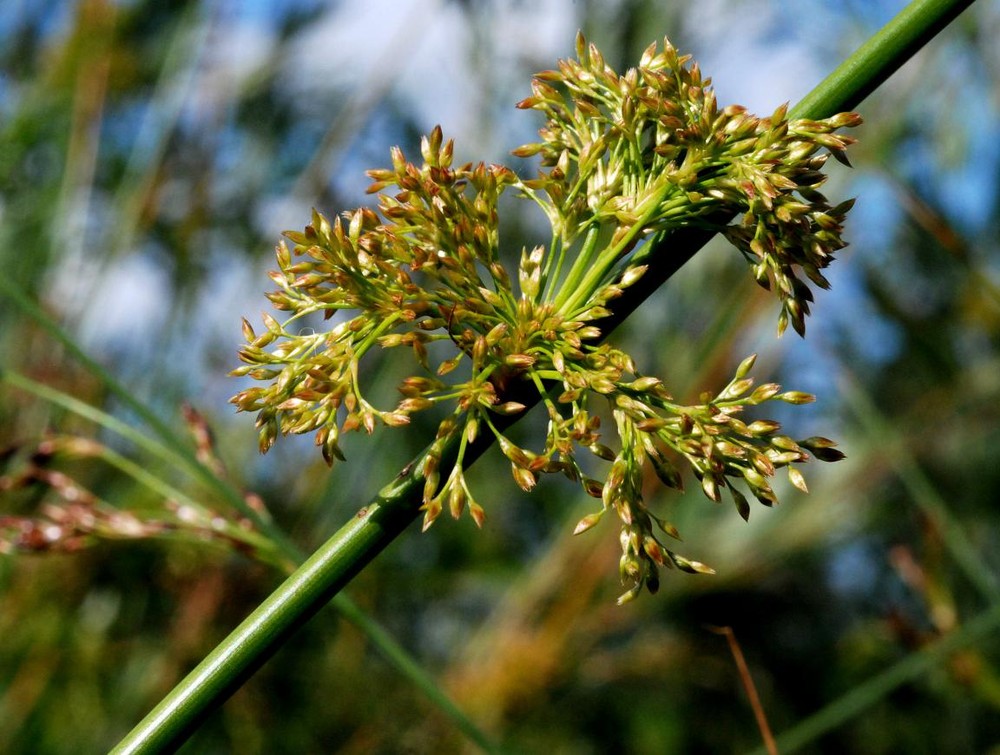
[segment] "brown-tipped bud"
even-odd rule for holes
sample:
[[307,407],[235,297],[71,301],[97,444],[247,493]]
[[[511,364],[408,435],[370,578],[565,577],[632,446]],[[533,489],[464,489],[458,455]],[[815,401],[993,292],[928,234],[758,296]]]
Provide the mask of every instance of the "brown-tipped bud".
[[771,459],[770,455],[755,452],[751,456],[751,462],[757,471],[766,476],[773,476],[775,469],[774,463]]
[[513,443],[503,435],[498,435],[497,439],[503,454],[515,465],[526,469],[530,467],[536,455],[525,450]]
[[583,390],[579,388],[565,391],[558,396],[557,401],[560,403],[571,403],[578,400],[583,395]]
[[423,393],[441,389],[445,387],[443,382],[434,379],[421,376],[411,376],[404,379],[398,389],[404,396],[416,396]]
[[759,404],[772,398],[781,390],[781,386],[775,383],[767,383],[757,387],[753,392],[747,401],[748,404],[753,405]]
[[403,399],[398,406],[398,412],[411,413],[427,409],[434,405],[433,400],[418,396]]
[[269,332],[279,335],[283,334],[283,329],[281,325],[273,316],[268,313],[262,313],[262,319],[265,326]]
[[465,437],[467,443],[473,443],[478,436],[479,424],[479,419],[474,416],[470,416],[466,422],[465,429]]
[[724,391],[718,397],[718,399],[724,401],[736,399],[744,395],[752,386],[754,382],[752,378],[743,378],[734,381],[728,385]]
[[442,506],[439,500],[434,500],[426,501],[422,508],[425,512],[424,519],[422,525],[422,532],[426,532],[436,519],[442,513]]
[[683,490],[683,481],[679,471],[666,457],[660,456],[650,456],[655,474],[662,484],[671,489],[680,491]]
[[484,509],[480,505],[470,498],[468,501],[469,510],[470,514],[478,528],[482,529],[486,518],[486,514]]
[[439,451],[432,447],[429,453],[424,458],[421,467],[421,472],[424,477],[427,478],[437,473],[440,463]]
[[619,287],[626,288],[636,283],[646,272],[649,267],[646,265],[642,265],[630,268],[623,274],[619,283]]
[[667,558],[665,550],[661,546],[652,536],[647,535],[643,540],[643,551],[656,563],[661,565],[665,564]]
[[756,436],[761,436],[773,434],[779,430],[781,426],[778,422],[770,420],[758,420],[751,423],[747,428],[750,434]]
[[755,468],[751,467],[746,467],[741,469],[744,478],[750,487],[754,489],[766,487],[768,483],[765,476]]
[[598,480],[585,477],[580,480],[586,494],[594,498],[601,499],[603,496],[604,485]]
[[512,463],[511,468],[513,477],[520,488],[526,492],[530,492],[535,486],[537,482],[537,478],[535,474],[524,467],[519,466],[515,463]]
[[682,539],[678,530],[673,524],[666,520],[653,516],[652,518],[655,520],[659,528],[666,534],[672,538],[681,541]]
[[647,392],[662,385],[662,381],[658,378],[651,376],[639,377],[627,386],[629,389],[641,392]]
[[799,405],[811,403],[816,400],[814,395],[799,391],[788,391],[779,395],[778,399],[791,404]]
[[256,339],[256,335],[251,324],[246,317],[242,317],[242,333],[244,338],[248,343],[252,342]]
[[499,323],[490,330],[485,336],[487,344],[490,346],[494,346],[505,336],[509,329],[509,326],[505,323]]
[[[426,505],[433,499],[438,490],[440,480],[440,476],[437,470],[436,461],[430,474],[425,471],[425,482],[423,493],[423,500]],[[429,461],[431,457],[428,457],[424,465],[426,470]]]
[[604,509],[590,514],[582,518],[576,525],[573,532],[573,535],[578,535],[594,527],[600,521],[604,513]]
[[740,380],[746,377],[754,366],[757,358],[757,354],[751,354],[740,363],[735,375],[735,379]]
[[361,422],[367,434],[371,435],[374,431],[376,422],[376,418],[374,413],[370,411],[364,411],[361,416]]
[[834,448],[835,442],[826,438],[816,436],[800,441],[800,445],[810,451],[818,460],[826,462],[835,462],[847,458],[845,454]]
[[744,521],[748,521],[750,514],[750,506],[748,501],[744,495],[738,490],[730,485],[729,489],[737,511]]
[[668,425],[668,421],[661,417],[650,417],[635,423],[635,428],[643,432],[648,432],[655,433],[664,428]]
[[403,344],[404,342],[403,334],[393,333],[379,337],[378,344],[384,348],[393,348]]
[[443,376],[453,371],[460,363],[463,357],[465,356],[464,353],[460,353],[452,358],[441,362],[438,366],[436,373],[439,376]]
[[[526,158],[531,157],[537,154],[543,149],[543,145],[539,143],[533,143],[524,145],[512,150],[512,154],[519,157]],[[535,98],[528,98],[519,102],[516,107],[520,109],[526,109],[531,107],[534,103]]]
[[606,445],[599,443],[594,443],[589,446],[589,450],[596,456],[607,461],[613,461],[616,457],[615,452]]
[[687,559],[681,556],[675,554],[671,554],[671,559],[676,567],[682,571],[694,574],[702,574],[713,575],[716,573],[713,568],[701,562]]
[[565,358],[563,354],[560,350],[555,350],[552,355],[552,363],[557,372],[561,374],[565,373]]
[[472,354],[474,363],[478,365],[482,364],[488,351],[488,345],[484,336],[481,335],[476,337],[473,347],[473,352]]
[[775,448],[786,451],[801,452],[800,446],[790,437],[782,435],[772,436],[769,443]]
[[710,475],[706,475],[701,479],[702,489],[706,497],[716,502],[721,502],[721,492],[718,484],[714,478]]
[[520,353],[507,355],[504,359],[504,364],[511,367],[520,368],[526,368],[531,366],[536,363],[536,358],[530,355]]
[[450,515],[455,519],[458,519],[465,507],[467,499],[463,486],[458,481],[454,481],[451,486],[448,499]]
[[[591,380],[589,387],[595,392],[606,395],[613,393],[616,389],[615,383],[607,378],[599,376]],[[621,397],[617,404],[621,405],[621,400],[625,399],[625,397]]]
[[273,445],[276,439],[278,430],[277,421],[272,418],[261,424],[258,436],[258,445],[260,453],[266,453]]
[[512,415],[521,413],[527,408],[525,404],[513,401],[510,401],[491,407],[492,411],[498,414],[505,415]]

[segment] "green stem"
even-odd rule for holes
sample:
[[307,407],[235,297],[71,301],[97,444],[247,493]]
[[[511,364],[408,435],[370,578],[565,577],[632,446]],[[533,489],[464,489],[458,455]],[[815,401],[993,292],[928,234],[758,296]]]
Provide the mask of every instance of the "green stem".
[[171,752],[178,747],[214,707],[238,688],[295,630],[309,619],[322,607],[377,553],[412,521],[416,510],[394,505],[395,500],[412,500],[421,487],[415,484],[418,475],[409,475],[385,490],[380,498],[361,512],[308,559],[178,685],[112,752],[117,754]]
[[789,111],[789,117],[819,119],[854,108],[885,81],[888,77],[975,1],[973,0],[914,0],[867,41]]
[[[565,293],[577,290],[581,280],[586,274],[593,263],[593,256],[598,247],[598,241],[601,229],[595,225],[590,227],[586,235],[579,253],[570,269],[564,282],[553,281],[559,293],[553,303],[554,308],[558,310],[562,309],[562,301]],[[562,249],[560,253],[565,254],[566,250]]]
[[[198,666],[119,744],[114,753],[158,753],[180,745],[213,708],[219,705],[299,627],[411,523],[419,514],[423,481],[415,474],[402,474],[312,556]],[[973,1],[969,0],[916,0],[845,62],[794,109],[796,117],[823,118],[854,107],[887,78],[921,46]],[[684,229],[653,241],[664,248],[647,274],[615,303],[614,314],[605,320],[602,332],[608,334],[715,235],[712,231]],[[484,433],[468,454],[470,463],[489,445],[490,434]],[[449,444],[448,458],[442,458],[441,474],[449,472],[457,450],[457,441]],[[524,404],[536,403],[539,395],[534,391],[519,397]],[[990,628],[1000,611],[989,611]]]
[[639,235],[655,215],[664,212],[663,205],[665,198],[671,187],[666,182],[653,199],[647,201],[650,206],[645,215],[634,223],[629,233],[614,246],[606,250],[593,261],[587,259],[587,264],[581,267],[583,274],[582,279],[575,281],[573,286],[565,285],[562,290],[569,296],[557,299],[556,306],[564,315],[571,318],[575,317],[591,298],[604,281],[606,277],[637,240]]
[[[329,602],[365,565],[407,528],[418,515],[424,479],[415,471],[401,474],[376,496],[375,500],[325,543],[290,576],[176,687],[111,752],[118,754],[172,752],[185,740],[213,709],[231,694],[298,628]],[[427,691],[455,717],[463,731],[487,753],[498,750],[442,693],[433,688]],[[468,445],[465,460],[471,463],[491,444],[489,434],[483,434],[486,441]],[[442,457],[442,465],[452,466],[461,440],[457,437],[447,445]],[[397,659],[406,667],[414,662],[403,653]],[[355,608],[347,610],[347,618],[357,618],[359,611]]]

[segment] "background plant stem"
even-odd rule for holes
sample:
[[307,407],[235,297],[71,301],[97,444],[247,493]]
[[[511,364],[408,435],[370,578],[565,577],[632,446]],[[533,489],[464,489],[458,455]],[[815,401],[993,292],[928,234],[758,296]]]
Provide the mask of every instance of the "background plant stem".
[[[247,679],[293,631],[305,622],[419,516],[423,483],[418,473],[405,471],[298,569],[182,681],[115,747],[114,753],[155,753],[176,749],[208,714]],[[821,83],[792,110],[794,117],[819,119],[855,107],[974,0],[915,0]],[[715,234],[708,231],[687,229],[653,241],[658,247],[654,265],[638,284],[630,288],[601,329],[606,335],[687,261]],[[480,455],[488,445],[485,440],[468,449],[467,464]],[[442,458],[441,474],[445,475],[457,449],[457,442],[448,449],[451,458]]]

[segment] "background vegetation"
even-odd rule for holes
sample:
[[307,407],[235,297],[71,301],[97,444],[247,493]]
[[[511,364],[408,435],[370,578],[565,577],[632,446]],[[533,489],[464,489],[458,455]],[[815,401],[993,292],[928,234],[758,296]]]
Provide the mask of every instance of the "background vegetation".
[[[863,106],[853,171],[835,170],[830,197],[859,196],[848,230],[852,246],[832,269],[833,290],[819,297],[808,340],[774,339],[774,307],[723,243],[704,250],[615,336],[680,395],[725,382],[742,355],[759,350],[758,374],[821,395],[820,403],[786,417],[793,435],[827,434],[840,440],[848,461],[807,470],[809,497],[786,492],[780,509],[754,509],[749,523],[693,493],[661,502],[687,538],[684,553],[716,567],[716,577],[667,574],[660,594],[616,608],[618,544],[609,525],[573,539],[572,526],[591,506],[555,480],[524,497],[495,458],[474,468],[489,520],[481,533],[466,519],[406,534],[353,583],[348,593],[391,632],[491,737],[517,752],[736,752],[756,748],[761,739],[725,641],[708,627],[734,628],[772,726],[787,747],[816,752],[1000,752],[1000,583],[1000,117],[1000,6],[981,0]],[[264,310],[271,247],[281,230],[305,225],[311,205],[331,213],[365,202],[363,169],[387,164],[390,144],[415,154],[417,137],[440,121],[462,158],[504,161],[528,170],[506,151],[531,139],[539,121],[511,106],[528,93],[529,75],[570,53],[580,27],[621,70],[664,33],[714,78],[719,98],[765,112],[800,97],[904,3],[757,3],[732,0],[693,3],[620,2],[172,3],[83,1],[15,4],[0,17],[0,363],[32,384],[50,386],[142,429],[135,410],[20,305],[18,291],[60,323],[85,353],[179,433],[199,435],[181,405],[197,408],[215,436],[197,447],[237,488],[257,494],[303,550],[320,543],[427,441],[422,428],[345,442],[348,462],[328,472],[308,439],[288,439],[260,459],[251,420],[228,407],[241,317]],[[227,549],[214,537],[102,541],[70,552],[0,556],[0,751],[41,753],[105,751],[276,585],[279,572]],[[187,752],[342,752],[459,751],[468,745],[450,722],[349,624],[324,611],[202,728]],[[86,491],[107,504],[113,533],[129,533],[113,510],[134,512],[145,525],[182,519],[178,493],[214,513],[230,510],[221,492],[169,460],[7,380],[0,388],[0,518],[42,514]],[[515,214],[507,232],[513,250],[528,242],[538,219]],[[19,540],[18,519],[0,519],[2,543]],[[396,376],[387,365],[382,396],[392,396]]]

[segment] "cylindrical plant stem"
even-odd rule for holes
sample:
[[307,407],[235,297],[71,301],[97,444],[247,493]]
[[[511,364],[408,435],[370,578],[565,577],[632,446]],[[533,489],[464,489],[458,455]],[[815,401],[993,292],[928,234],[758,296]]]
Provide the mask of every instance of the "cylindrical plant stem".
[[[157,753],[176,749],[207,715],[243,683],[270,656],[293,631],[305,622],[419,516],[424,482],[415,462],[318,550],[215,649],[114,749],[113,753]],[[821,119],[855,107],[932,37],[971,4],[973,0],[915,0],[791,110],[795,117]],[[606,335],[713,237],[711,232],[687,229],[656,240],[663,252],[649,255],[650,271],[616,303],[613,315],[601,325]],[[467,465],[488,447],[487,433],[465,453]],[[442,459],[441,474],[446,475],[458,446],[455,442]]]

